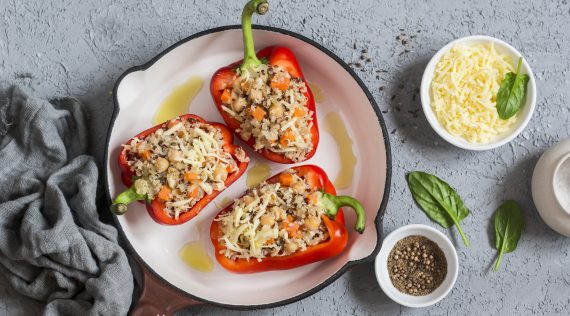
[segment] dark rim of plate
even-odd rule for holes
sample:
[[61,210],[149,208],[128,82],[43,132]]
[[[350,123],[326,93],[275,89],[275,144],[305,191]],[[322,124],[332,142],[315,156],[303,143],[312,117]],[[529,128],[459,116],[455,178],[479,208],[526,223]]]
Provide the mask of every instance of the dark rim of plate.
[[[391,172],[392,166],[390,141],[385,123],[378,106],[374,98],[363,82],[353,70],[342,60],[329,50],[318,43],[302,35],[286,30],[274,27],[253,25],[253,29],[275,32],[293,37],[303,41],[315,47],[334,60],[345,69],[358,84],[366,95],[375,112],[382,130],[386,153],[386,181],[382,201],[375,220],[376,231],[378,235],[375,248],[370,255],[359,260],[349,261],[340,269],[326,280],[307,291],[293,297],[283,300],[271,303],[256,305],[231,305],[207,300],[193,295],[175,286],[163,278],[150,267],[140,256],[131,244],[118,221],[117,216],[113,214],[113,218],[122,238],[127,246],[130,253],[136,257],[138,262],[142,264],[164,285],[191,299],[223,308],[245,310],[272,308],[289,304],[298,301],[316,293],[335,281],[351,267],[359,264],[373,261],[380,249],[382,242],[383,230],[382,225],[388,202],[391,184]],[[203,36],[228,30],[241,29],[241,25],[228,25],[199,32],[181,40],[172,45],[144,64],[130,68],[121,75],[116,82],[113,91],[113,114],[110,122],[106,139],[104,166],[108,166],[108,155],[110,136],[117,116],[119,112],[119,103],[117,97],[117,90],[122,80],[132,72],[143,71],[149,68],[156,62],[175,48],[192,40]],[[107,172],[103,172],[103,177],[106,188],[105,192],[109,203],[112,201],[109,189]]]

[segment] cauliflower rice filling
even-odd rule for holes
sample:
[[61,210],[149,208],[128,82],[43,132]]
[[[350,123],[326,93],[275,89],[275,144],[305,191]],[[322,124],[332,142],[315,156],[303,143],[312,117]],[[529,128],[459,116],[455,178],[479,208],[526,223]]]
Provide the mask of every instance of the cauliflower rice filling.
[[[127,161],[135,176],[134,186],[137,194],[146,194],[150,200],[157,198],[165,202],[165,212],[175,219],[195,205],[199,200],[215,191],[222,191],[225,187],[225,182],[229,174],[239,171],[237,163],[230,153],[223,151],[224,140],[220,130],[210,125],[194,120],[182,120],[174,119],[165,123],[158,129],[144,138],[135,138],[124,147],[127,152]],[[247,157],[243,149],[237,148],[235,155],[238,161],[246,161]]]
[[226,248],[219,252],[232,260],[242,258],[247,259],[254,258],[260,261],[266,257],[286,256],[299,251],[305,251],[307,247],[319,244],[328,239],[329,235],[322,218],[326,210],[320,203],[321,192],[314,188],[310,188],[306,180],[298,175],[292,169],[287,172],[291,177],[287,184],[264,182],[258,186],[249,190],[248,194],[234,201],[231,211],[220,216],[215,220],[220,221],[221,236],[218,242]]
[[255,140],[254,150],[266,149],[273,152],[282,154],[286,157],[296,162],[302,161],[313,148],[311,133],[313,112],[307,110],[307,87],[302,79],[292,77],[286,70],[279,66],[262,64],[250,71],[242,71],[234,82],[232,87],[224,91],[222,95],[222,109],[241,123],[238,132],[243,140],[248,141],[252,136]]

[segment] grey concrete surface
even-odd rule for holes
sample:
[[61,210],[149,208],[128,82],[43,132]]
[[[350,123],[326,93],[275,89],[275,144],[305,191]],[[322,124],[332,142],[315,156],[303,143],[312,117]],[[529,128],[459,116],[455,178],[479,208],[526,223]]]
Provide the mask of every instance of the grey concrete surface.
[[[385,116],[393,149],[393,181],[390,201],[384,224],[386,233],[406,224],[421,223],[436,226],[413,204],[404,177],[406,172],[417,169],[435,173],[455,186],[472,213],[464,222],[464,228],[473,245],[465,249],[454,230],[446,231],[456,241],[461,267],[456,286],[446,299],[435,306],[423,309],[409,309],[391,302],[381,291],[375,280],[371,263],[355,267],[327,288],[304,300],[284,307],[250,312],[254,314],[295,315],[299,314],[454,315],[570,314],[570,239],[558,235],[548,228],[538,216],[530,195],[530,181],[534,165],[542,152],[559,140],[570,136],[569,73],[570,57],[570,5],[567,0],[555,1],[419,1],[287,1],[271,0],[271,12],[256,23],[290,29],[321,43],[348,62],[358,62],[361,49],[367,48],[373,61],[356,70],[372,92]],[[0,0],[0,80],[13,80],[30,86],[44,96],[74,96],[86,102],[92,128],[92,151],[100,161],[111,109],[110,91],[117,77],[127,68],[144,63],[168,46],[189,35],[212,27],[238,23],[239,12],[244,1],[138,1],[134,0],[114,1],[32,1]],[[455,38],[472,34],[491,35],[509,42],[524,54],[536,74],[538,91],[537,110],[525,132],[508,145],[487,152],[469,152],[449,146],[431,130],[421,111],[417,94],[423,69],[436,50]],[[517,250],[505,257],[498,273],[488,271],[496,252],[492,246],[491,217],[496,207],[505,199],[515,199],[524,207],[526,227]],[[210,307],[193,307],[180,315],[206,314],[219,315],[249,314]],[[13,296],[1,285],[0,301],[35,304],[20,297]],[[395,39],[401,32],[409,36],[407,45]],[[0,303],[0,314],[18,313],[4,309]]]

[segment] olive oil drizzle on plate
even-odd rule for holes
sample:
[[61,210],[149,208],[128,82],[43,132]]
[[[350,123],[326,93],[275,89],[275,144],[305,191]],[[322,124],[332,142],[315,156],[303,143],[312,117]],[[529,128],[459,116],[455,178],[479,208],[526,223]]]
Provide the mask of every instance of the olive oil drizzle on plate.
[[197,240],[195,241],[191,241],[187,243],[180,249],[179,253],[180,259],[190,267],[198,271],[203,272],[209,272],[213,270],[213,261],[209,256],[205,247],[202,241]]
[[202,78],[195,76],[189,79],[184,83],[176,87],[163,101],[159,107],[158,110],[153,118],[153,124],[156,125],[181,115],[188,113],[188,109],[192,101],[202,88],[204,82]]
[[247,173],[246,184],[248,188],[251,188],[266,180],[270,175],[271,170],[269,164],[264,162],[256,161],[255,162],[254,166],[249,169]]
[[353,142],[349,136],[345,125],[339,114],[334,112],[330,112],[325,116],[324,128],[334,139],[337,145],[341,163],[341,167],[334,181],[334,185],[339,189],[345,189],[351,186],[355,167],[357,163],[357,159],[353,152],[352,146]]

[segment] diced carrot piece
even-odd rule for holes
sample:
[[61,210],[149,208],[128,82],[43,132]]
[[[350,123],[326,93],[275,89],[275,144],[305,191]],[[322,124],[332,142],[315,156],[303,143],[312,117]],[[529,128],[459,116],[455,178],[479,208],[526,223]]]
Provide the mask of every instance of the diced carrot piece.
[[293,180],[293,176],[291,174],[287,173],[283,173],[279,175],[279,180],[281,184],[282,185],[288,187],[292,185]]
[[191,180],[195,180],[199,179],[199,175],[196,174],[188,171],[184,173],[184,179],[189,182],[193,181]]
[[169,201],[170,199],[170,194],[171,190],[168,186],[164,185],[163,185],[160,190],[157,196],[158,196],[159,199],[163,201]]
[[266,113],[260,106],[257,106],[252,109],[251,114],[254,119],[258,121],[260,121],[265,117]]
[[298,108],[300,107],[296,108],[295,108],[293,116],[299,118],[304,116],[305,114],[305,110],[302,108]]
[[284,218],[281,224],[281,228],[287,228],[292,221],[293,223],[294,219],[291,215],[287,215],[285,219]]
[[287,130],[283,136],[282,135],[279,141],[282,146],[286,146],[291,142],[295,140],[295,135],[291,129]]
[[288,142],[283,138],[280,139],[280,144],[285,147],[286,145],[287,147]]
[[275,242],[276,241],[272,238],[268,239],[265,243],[265,244],[270,245],[274,244]]
[[283,91],[288,89],[290,84],[290,79],[286,77],[277,77],[279,78],[274,77],[271,81],[271,88],[277,89]]
[[169,129],[173,127],[179,123],[181,121],[177,119],[172,119],[174,120],[170,120],[167,124],[167,128]]
[[320,185],[320,181],[319,177],[316,173],[313,172],[306,174],[304,177],[307,183],[311,189],[316,188],[318,188]]
[[193,198],[197,198],[199,195],[199,191],[200,189],[197,185],[193,190],[188,193],[188,197]]
[[145,150],[141,153],[141,157],[145,160],[149,160],[151,156],[151,151],[149,150]]
[[[301,231],[300,231],[297,229],[288,233],[292,236],[290,237],[296,238],[300,238],[302,235]],[[296,224],[298,229],[299,225],[299,224]]]
[[316,205],[318,202],[319,197],[319,193],[317,192],[313,192],[307,196],[307,200],[308,204],[312,205]]
[[222,94],[221,97],[221,101],[224,103],[229,103],[231,99],[231,93],[229,89],[225,89]]
[[301,224],[297,223],[291,215],[287,215],[287,217],[283,222],[283,226],[290,236],[296,238],[300,237],[300,230],[299,232],[300,225]]
[[233,168],[231,165],[227,165],[226,170],[228,174],[233,172],[234,169]]
[[310,189],[318,189],[320,186],[320,178],[318,174],[314,171],[311,169],[305,169],[307,170],[302,170],[298,172],[298,175],[303,178],[304,178]]

